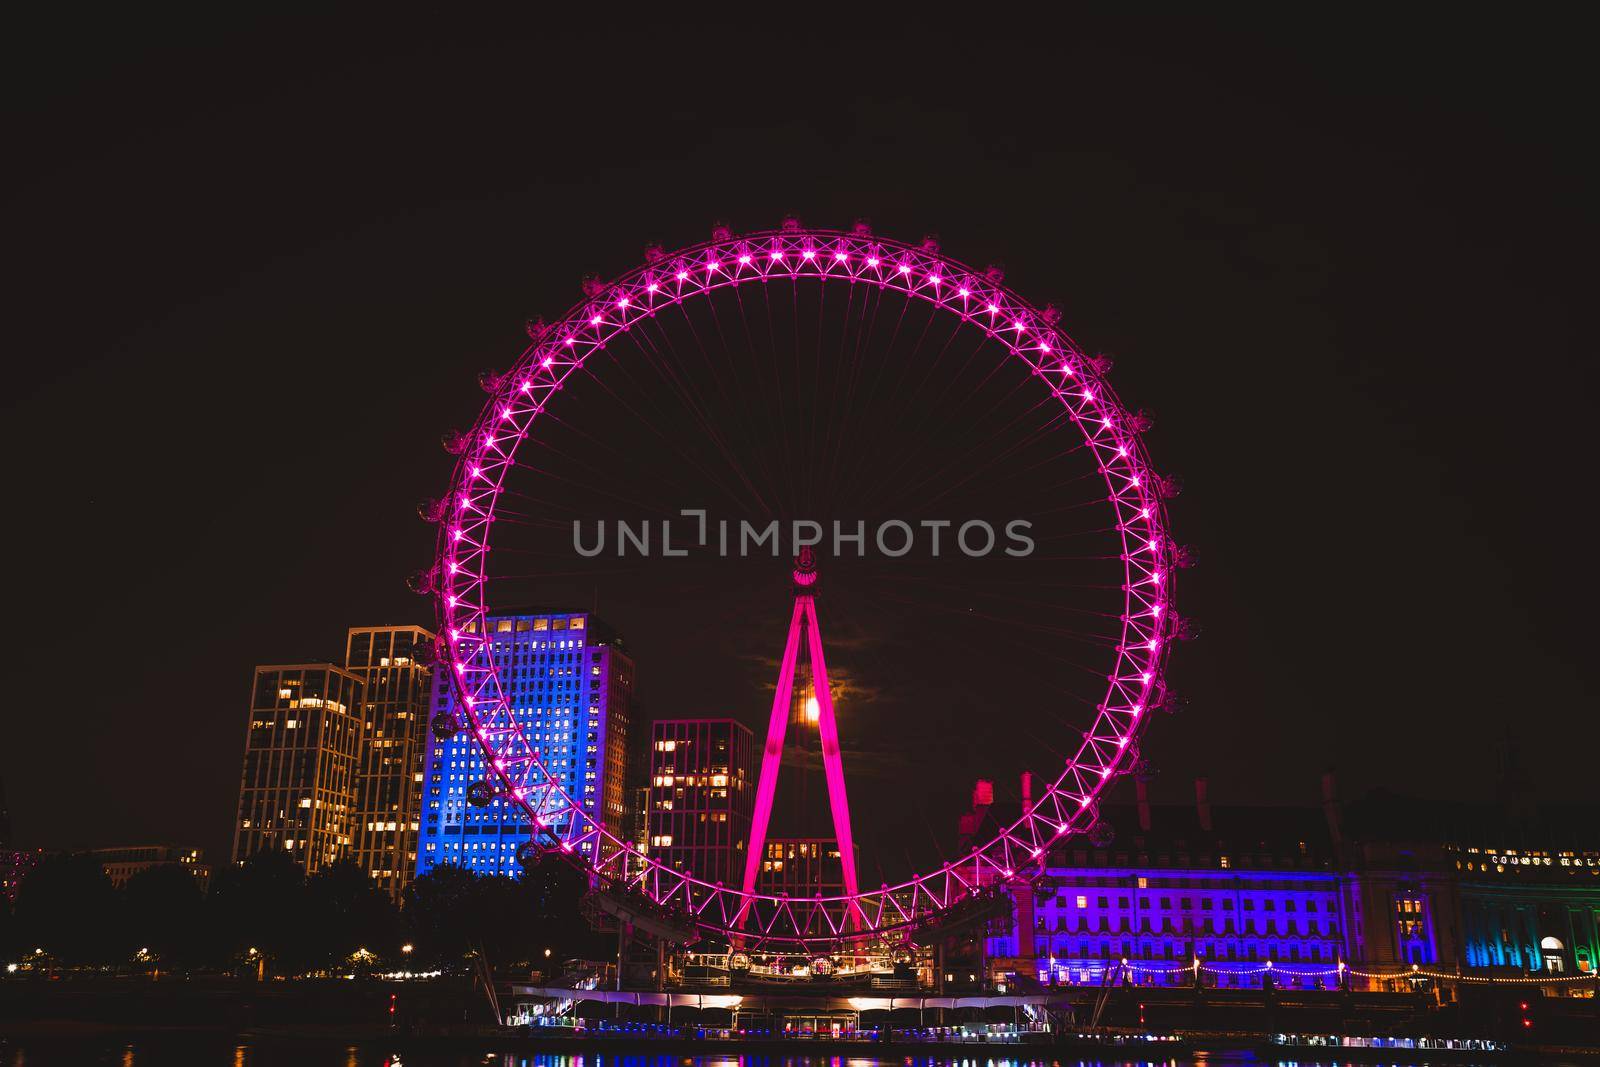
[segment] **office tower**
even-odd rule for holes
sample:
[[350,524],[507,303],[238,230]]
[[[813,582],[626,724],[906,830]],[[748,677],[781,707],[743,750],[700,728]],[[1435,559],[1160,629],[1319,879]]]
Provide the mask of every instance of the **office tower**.
[[733,885],[743,868],[742,860],[748,839],[755,794],[753,777],[755,745],[752,731],[734,719],[663,719],[653,723],[649,783],[646,793],[647,853],[666,865],[691,873],[704,881]]
[[360,676],[330,663],[263,665],[255,667],[232,860],[239,862],[264,849],[284,849],[310,874],[348,854],[352,841],[356,774],[361,750],[363,683]]
[[840,852],[834,838],[773,838],[765,842],[755,890],[762,893],[795,897],[833,897],[844,893],[843,867]]
[[[487,654],[493,657],[518,723],[567,794],[613,835],[623,833],[625,766],[634,681],[634,667],[614,630],[583,612],[517,611],[489,617]],[[443,670],[435,676],[424,772],[423,817],[417,868],[419,876],[441,864],[454,864],[481,874],[519,875],[515,857],[517,846],[529,838],[529,824],[515,805],[496,798],[480,808],[467,802],[468,787],[489,777],[479,746],[464,727],[468,721]],[[458,728],[441,733],[438,727],[447,721]],[[565,824],[555,824],[552,830],[564,833]]]
[[422,759],[426,738],[434,635],[419,626],[354,627],[348,630],[345,667],[365,683],[361,705],[362,741],[355,787],[352,858],[384,890],[397,898],[416,870],[422,787]]

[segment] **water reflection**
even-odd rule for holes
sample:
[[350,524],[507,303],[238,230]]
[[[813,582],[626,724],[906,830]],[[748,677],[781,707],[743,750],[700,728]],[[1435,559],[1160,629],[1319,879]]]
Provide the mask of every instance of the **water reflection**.
[[[974,1049],[963,1055],[929,1056],[897,1055],[889,1056],[719,1053],[694,1056],[663,1054],[562,1053],[526,1054],[476,1047],[407,1050],[329,1042],[241,1043],[225,1039],[176,1038],[129,1042],[58,1041],[26,1046],[0,1040],[0,1067],[48,1067],[90,1065],[97,1067],[312,1067],[1226,1067],[1355,1067],[1349,1060],[1261,1059],[1250,1054],[1196,1054],[1193,1058],[1160,1060],[1086,1059],[1052,1055],[1046,1050],[1022,1054],[988,1055]],[[1392,1060],[1369,1067],[1421,1067],[1423,1060]]]

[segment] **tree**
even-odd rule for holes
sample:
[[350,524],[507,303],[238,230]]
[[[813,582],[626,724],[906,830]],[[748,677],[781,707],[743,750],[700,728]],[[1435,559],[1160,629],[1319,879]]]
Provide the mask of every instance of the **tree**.
[[312,875],[306,884],[304,912],[308,937],[307,950],[313,965],[324,967],[334,966],[361,948],[381,956],[394,955],[399,946],[401,926],[398,912],[390,897],[374,885],[371,878],[352,861],[342,860]]
[[447,965],[460,962],[469,952],[482,951],[500,967],[546,966],[545,949],[554,960],[607,953],[610,947],[590,929],[579,908],[588,884],[582,872],[560,862],[536,865],[521,877],[480,876],[453,865],[440,866],[413,881],[406,889],[403,917],[420,959]]
[[306,923],[304,912],[305,881],[301,868],[286,853],[267,850],[249,858],[244,864],[223,869],[215,876],[207,902],[212,958],[220,963],[238,958],[252,948],[274,960],[280,970],[296,971],[305,957]]
[[135,942],[135,949],[147,948],[166,964],[185,964],[197,961],[203,946],[202,930],[196,920],[203,912],[205,898],[191,872],[180,864],[166,863],[147,868],[131,876],[122,889],[122,911],[128,940]]
[[125,960],[129,950],[119,932],[119,897],[98,858],[82,853],[47,857],[28,873],[19,889],[15,909],[15,937],[24,943],[25,949],[42,948],[50,955],[69,964],[113,963]]
[[420,961],[443,965],[458,963],[469,951],[474,935],[471,913],[479,876],[451,863],[433,868],[407,885],[403,895],[402,916],[408,936],[415,947],[414,955]]

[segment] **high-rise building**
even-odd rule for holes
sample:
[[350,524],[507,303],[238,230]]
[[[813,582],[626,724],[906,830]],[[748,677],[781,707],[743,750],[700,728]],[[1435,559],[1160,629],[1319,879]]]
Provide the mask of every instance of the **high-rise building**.
[[352,845],[356,778],[362,743],[364,687],[362,677],[329,662],[257,666],[254,673],[233,853],[235,863],[267,848],[287,851],[310,874],[346,855]]
[[[614,630],[583,612],[526,611],[490,616],[488,652],[498,669],[519,725],[568,795],[612,833],[621,834],[624,815],[624,778],[635,669]],[[496,798],[481,808],[468,803],[468,788],[488,777],[480,748],[464,728],[441,734],[436,726],[447,720],[461,727],[467,722],[444,671],[434,677],[431,718],[424,760],[424,789],[417,873],[425,874],[439,864],[455,864],[480,874],[519,875],[515,854],[518,845],[529,838],[528,823],[515,805]],[[550,829],[560,834],[566,827],[558,823]]]
[[837,842],[832,838],[770,838],[765,844],[756,886],[757,892],[794,897],[833,897],[844,893],[843,867]]
[[189,873],[203,892],[209,886],[210,870],[201,848],[163,844],[126,846],[94,849],[90,852],[102,865],[107,876],[114,886],[121,888],[134,876],[154,867],[174,864]]
[[382,888],[397,898],[416,870],[423,773],[422,756],[426,738],[434,634],[416,625],[350,628],[347,635],[345,668],[365,682],[360,710],[362,741],[355,788],[352,858]]
[[707,881],[733,885],[742,872],[755,797],[754,768],[755,743],[753,733],[739,721],[724,718],[657,720],[653,725],[650,753],[650,777],[646,793],[648,853],[662,863]]

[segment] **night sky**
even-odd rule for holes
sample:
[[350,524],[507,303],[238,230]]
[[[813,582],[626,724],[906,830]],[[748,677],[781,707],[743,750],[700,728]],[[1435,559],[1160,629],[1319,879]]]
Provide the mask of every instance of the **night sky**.
[[[484,399],[474,376],[509,364],[525,343],[524,318],[557,316],[580,297],[579,278],[631,269],[648,240],[672,247],[704,240],[718,218],[743,231],[774,228],[787,212],[829,228],[869,216],[877,232],[914,241],[936,231],[946,253],[977,266],[999,261],[1019,293],[1063,308],[1063,324],[1085,348],[1114,355],[1116,389],[1159,420],[1147,439],[1158,467],[1184,477],[1171,518],[1203,562],[1180,578],[1180,608],[1205,626],[1173,666],[1191,709],[1150,731],[1157,795],[1178,798],[1205,772],[1218,802],[1310,802],[1328,765],[1352,795],[1376,785],[1464,801],[1489,796],[1507,730],[1552,803],[1593,793],[1576,768],[1596,746],[1590,534],[1592,345],[1579,334],[1594,291],[1591,69],[1573,27],[1550,23],[1182,20],[939,23],[934,8],[884,21],[805,8],[772,25],[684,20],[644,27],[619,10],[571,23],[397,17],[379,9],[313,19],[190,21],[144,11],[128,21],[12,24],[8,110],[9,377],[5,392],[11,680],[0,766],[19,840],[55,848],[170,839],[228,853],[252,664],[338,657],[346,625],[433,620],[402,579],[431,559],[433,533],[414,508],[443,489],[450,465],[438,435],[470,422]],[[726,713],[763,720],[760,648],[778,652],[786,610],[781,569],[764,593],[746,568],[578,576],[519,598],[580,597],[621,626],[637,660],[645,715]],[[921,720],[910,697],[857,727],[861,823],[909,780],[933,783],[949,808],[979,774],[1048,769],[1020,712],[981,732],[983,694],[969,678],[960,697]],[[946,663],[943,650],[850,603],[837,581],[843,666],[861,687],[914,687]],[[725,623],[749,608],[751,630],[683,654],[685,616]],[[918,584],[907,615],[976,602],[967,593]],[[1056,692],[1048,672],[1020,668],[1011,679],[1022,706]],[[1018,597],[994,611],[1036,637],[1044,609]],[[911,737],[892,773],[866,773],[891,731]],[[972,507],[1037,511],[1035,500],[978,494]],[[855,641],[889,651],[883,670],[845,650]]]

